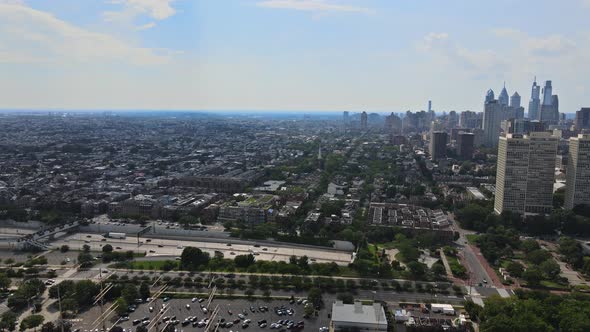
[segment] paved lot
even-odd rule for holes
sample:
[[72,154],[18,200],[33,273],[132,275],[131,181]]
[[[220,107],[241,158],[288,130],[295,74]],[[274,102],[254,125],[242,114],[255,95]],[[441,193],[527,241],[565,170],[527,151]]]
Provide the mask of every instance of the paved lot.
[[[286,300],[273,300],[269,301],[259,300],[250,301],[246,300],[225,300],[221,299],[211,301],[210,309],[215,308],[218,304],[220,309],[218,317],[223,318],[227,321],[237,319],[240,313],[247,313],[245,319],[250,319],[252,322],[246,330],[256,331],[263,330],[270,330],[270,323],[283,319],[289,319],[296,322],[305,321],[304,331],[318,331],[320,327],[329,325],[328,313],[332,302],[327,303],[318,316],[308,319],[303,319],[303,305],[291,304]],[[200,308],[198,302],[192,303],[190,299],[172,299],[167,302],[169,309],[163,316],[174,316],[181,322],[189,316],[195,316],[200,320],[206,316]],[[134,331],[137,325],[133,325],[133,320],[147,317],[153,320],[164,300],[158,299],[150,305],[140,304],[135,312],[129,315],[130,320],[117,324],[127,331]],[[92,324],[100,314],[100,308],[96,307],[72,320],[75,328],[79,328],[84,332],[92,328],[101,328],[102,324]],[[278,316],[272,308],[283,306],[295,310],[294,316]],[[176,327],[179,331],[202,331],[203,328],[194,327],[190,324],[184,327],[179,323]],[[221,331],[226,330],[239,331],[243,330],[241,322],[229,328],[220,328]],[[268,321],[268,326],[263,329],[258,326],[257,322],[264,319]],[[107,329],[113,326],[117,318],[112,318],[106,324]],[[260,312],[258,306],[268,306],[270,310],[266,312]],[[255,313],[250,310],[251,306],[255,307]],[[149,306],[154,308],[153,312],[149,312]],[[190,309],[186,309],[186,304],[190,304]],[[227,310],[232,310],[231,316]]]

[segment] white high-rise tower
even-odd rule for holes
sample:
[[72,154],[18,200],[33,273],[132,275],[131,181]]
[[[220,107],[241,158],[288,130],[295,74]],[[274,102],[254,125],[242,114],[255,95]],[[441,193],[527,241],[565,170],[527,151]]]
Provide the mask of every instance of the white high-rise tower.
[[570,138],[569,145],[568,162],[566,187],[565,202],[564,207],[567,209],[571,209],[575,206],[581,204],[590,204],[590,134],[580,134],[576,137]]

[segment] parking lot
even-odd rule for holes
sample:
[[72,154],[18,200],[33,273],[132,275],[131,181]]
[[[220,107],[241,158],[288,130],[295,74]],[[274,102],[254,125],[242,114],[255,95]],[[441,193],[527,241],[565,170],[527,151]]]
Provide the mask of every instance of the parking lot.
[[[251,301],[243,299],[236,300],[214,299],[209,307],[211,312],[219,305],[218,319],[224,319],[224,322],[237,322],[230,327],[223,327],[218,330],[233,331],[250,330],[254,331],[265,330],[287,330],[286,324],[279,327],[272,328],[272,324],[282,320],[290,320],[296,324],[300,321],[304,321],[304,328],[299,331],[318,331],[320,327],[328,326],[330,320],[328,316],[330,304],[329,303],[322,309],[317,317],[304,318],[303,305],[296,302],[292,304],[287,300],[271,300],[267,301],[258,299]],[[133,331],[142,323],[135,320],[143,321],[147,317],[151,322],[165,303],[167,310],[161,317],[174,317],[179,323],[174,327],[179,331],[204,331],[203,327],[194,326],[190,323],[181,324],[189,317],[196,317],[193,321],[197,323],[207,316],[199,306],[207,302],[194,302],[190,299],[171,299],[165,302],[161,299],[158,299],[150,304],[139,304],[134,312],[129,314],[129,320],[116,324],[128,331]],[[92,324],[100,314],[100,308],[95,307],[72,320],[75,329],[79,328],[81,332],[87,332],[91,329],[102,329],[102,324]],[[279,308],[283,306],[287,309],[291,309],[293,314],[279,315],[275,313],[275,307]],[[107,330],[116,323],[118,317],[114,317],[106,323]],[[243,323],[249,318],[250,322],[248,327],[242,328]],[[266,320],[266,326],[262,327],[257,323]],[[268,313],[259,309],[264,306],[269,308]],[[159,325],[160,330],[164,328],[165,322]],[[150,313],[149,307],[154,308]],[[109,306],[105,303],[105,309]],[[241,320],[239,315],[243,316]]]

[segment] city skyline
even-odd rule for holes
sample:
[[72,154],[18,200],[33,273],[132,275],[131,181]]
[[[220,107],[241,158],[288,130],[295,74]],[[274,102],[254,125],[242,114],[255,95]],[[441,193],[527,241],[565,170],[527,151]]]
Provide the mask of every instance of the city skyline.
[[[559,10],[567,20],[554,17],[555,3],[501,1],[493,8],[461,1],[452,1],[442,6],[435,4],[394,4],[388,1],[325,0],[207,1],[148,1],[142,0],[90,1],[74,6],[69,1],[0,0],[0,35],[11,47],[0,46],[0,65],[4,74],[0,81],[4,94],[0,109],[62,109],[245,110],[264,111],[271,110],[400,112],[425,109],[428,100],[433,100],[434,111],[482,111],[481,94],[491,86],[498,91],[504,81],[509,92],[519,91],[526,107],[529,86],[536,75],[539,81],[552,80],[560,97],[560,112],[573,113],[585,105],[589,90],[584,79],[590,73],[587,67],[589,36],[581,31],[590,8],[587,1],[573,1],[559,4]],[[501,10],[507,6],[512,9],[508,14]],[[537,22],[556,22],[542,26]],[[448,84],[448,77],[453,77],[453,84]]]

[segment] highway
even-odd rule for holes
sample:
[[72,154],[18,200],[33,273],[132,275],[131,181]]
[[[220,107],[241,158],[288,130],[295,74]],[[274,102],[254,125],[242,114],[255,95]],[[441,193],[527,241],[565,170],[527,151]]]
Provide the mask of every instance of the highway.
[[101,235],[86,233],[79,233],[68,235],[51,243],[52,248],[56,249],[66,244],[72,249],[80,250],[85,245],[90,246],[91,250],[100,252],[105,244],[111,244],[115,250],[125,251],[129,250],[140,253],[145,252],[148,259],[168,259],[180,256],[184,248],[188,246],[197,247],[213,256],[216,251],[222,252],[228,258],[251,253],[255,255],[257,260],[280,261],[288,261],[291,256],[308,256],[311,262],[322,262],[327,263],[334,262],[340,265],[348,265],[351,261],[352,253],[340,250],[324,249],[317,247],[312,248],[300,246],[289,247],[284,244],[278,245],[267,243],[260,245],[238,240],[233,243],[228,238],[217,242],[207,239],[210,241],[169,239],[141,238],[138,246],[137,238],[129,237],[122,239],[105,238]]

